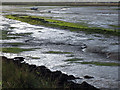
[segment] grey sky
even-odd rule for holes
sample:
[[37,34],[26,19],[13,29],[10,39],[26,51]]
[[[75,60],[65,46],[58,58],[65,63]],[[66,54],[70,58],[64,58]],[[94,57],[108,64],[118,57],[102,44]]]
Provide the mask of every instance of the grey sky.
[[0,0],[2,2],[116,2],[120,1],[120,0]]

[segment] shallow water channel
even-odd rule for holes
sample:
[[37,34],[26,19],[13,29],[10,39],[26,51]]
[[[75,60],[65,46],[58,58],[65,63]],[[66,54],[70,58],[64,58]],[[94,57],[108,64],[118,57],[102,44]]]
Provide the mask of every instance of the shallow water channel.
[[[24,36],[20,36],[20,38],[13,39],[7,40],[0,40],[0,43],[3,43],[2,47],[10,47],[31,48],[35,48],[35,50],[31,51],[27,51],[16,54],[8,53],[2,53],[0,54],[11,58],[13,57],[20,56],[26,57],[25,58],[25,62],[30,64],[34,64],[38,66],[43,65],[54,71],[55,70],[59,70],[67,74],[71,74],[77,77],[81,77],[81,79],[74,80],[74,82],[79,83],[86,81],[90,84],[96,87],[101,88],[117,88],[118,86],[119,81],[120,83],[118,76],[118,69],[119,67],[115,65],[114,66],[103,64],[105,65],[100,65],[100,62],[105,63],[120,63],[118,59],[118,44],[119,46],[118,37],[116,36],[105,35],[99,34],[89,34],[81,31],[80,33],[74,32],[72,32],[68,30],[64,30],[52,28],[45,27],[43,26],[31,25],[27,23],[19,21],[13,20],[8,19],[2,16],[1,15],[0,19],[2,19],[2,22],[0,22],[0,26],[1,30],[6,30],[11,31],[7,34],[29,33],[33,33],[32,34]],[[62,11],[66,12],[68,12],[72,10],[74,14],[79,15],[75,11],[75,10],[88,8],[89,10],[89,7],[80,7],[82,8],[76,7],[69,7],[69,11],[64,11],[66,10],[66,8],[60,7],[43,7],[43,9],[41,9],[42,15],[43,16],[49,15],[50,18],[51,13],[45,13],[45,12],[50,10],[55,13],[54,14],[59,12],[58,8],[62,8]],[[27,9],[30,7],[26,7],[25,11],[24,12],[21,7],[21,11],[12,11],[4,9],[2,10],[5,10],[3,14],[10,13],[24,13],[31,14],[31,11],[35,16],[35,13],[39,15],[40,13]],[[24,43],[21,45],[16,46],[9,44],[3,44],[5,43]],[[92,76],[95,78],[89,79],[82,78],[86,75]],[[64,19],[66,21],[78,22],[77,19],[72,21],[72,19],[68,18],[70,20]],[[104,20],[103,22],[110,28],[108,24],[105,23],[109,21]],[[79,14],[85,18],[84,14]],[[99,64],[91,63],[93,62],[97,62]],[[91,7],[91,8],[96,10],[95,7]],[[116,21],[113,21],[114,24],[116,24]],[[103,26],[99,23],[98,27],[99,26]],[[92,25],[96,27],[97,24]],[[10,37],[16,37],[11,35]],[[86,62],[92,62],[87,64]],[[88,12],[83,11],[83,12],[88,13]],[[53,18],[55,19],[55,14]],[[104,28],[106,26],[104,25],[103,25]],[[60,16],[62,15],[58,15],[58,17]],[[91,23],[94,21],[95,23],[94,19]],[[101,22],[103,21],[97,20]],[[63,16],[65,16],[64,13]],[[77,8],[79,9],[74,9]],[[114,16],[109,16],[112,17]]]

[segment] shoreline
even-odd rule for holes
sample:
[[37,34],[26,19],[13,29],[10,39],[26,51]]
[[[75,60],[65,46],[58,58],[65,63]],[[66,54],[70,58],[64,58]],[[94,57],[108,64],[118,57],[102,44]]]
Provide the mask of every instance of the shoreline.
[[[49,69],[44,66],[42,66],[30,65],[24,62],[23,63],[24,59],[23,57],[16,57],[12,59],[7,58],[3,56],[0,58],[2,58],[2,62],[4,66],[3,66],[2,70],[3,76],[3,78],[5,74],[3,74],[8,72],[4,72],[4,68],[5,69],[7,68],[8,70],[8,63],[10,66],[10,64],[17,68],[19,69],[17,70],[21,70],[26,71],[26,70],[30,73],[31,73],[37,78],[45,79],[48,78],[53,82],[54,81],[56,81],[57,88],[65,88],[74,89],[76,88],[82,90],[100,90],[91,85],[86,82],[83,82],[80,84],[75,83],[71,81],[68,80],[71,80],[80,79],[79,77],[75,77],[72,75],[63,74],[61,71],[53,71],[53,72],[49,70]],[[16,87],[11,87],[12,85],[11,86],[7,87],[4,85],[7,85],[7,82],[3,80],[2,79],[3,83],[3,87],[10,88],[14,88]],[[14,82],[11,81],[8,83],[11,84],[11,82],[13,83],[12,84],[16,83]],[[6,78],[9,79],[9,77],[13,77],[11,75],[8,77]],[[18,73],[14,72],[14,76],[15,75]],[[10,74],[9,72],[8,75]],[[64,86],[67,85],[66,87]],[[21,87],[24,88],[26,87]],[[33,86],[32,88],[34,88]],[[11,69],[12,71],[12,68]],[[28,86],[29,88],[29,85]]]

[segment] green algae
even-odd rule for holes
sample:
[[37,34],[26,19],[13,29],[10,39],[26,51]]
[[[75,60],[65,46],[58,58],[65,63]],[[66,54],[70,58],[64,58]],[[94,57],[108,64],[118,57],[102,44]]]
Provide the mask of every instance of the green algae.
[[16,33],[14,34],[10,34],[8,35],[20,36],[27,36],[33,34],[31,33]]
[[26,22],[30,24],[37,25],[43,25],[49,27],[59,28],[63,29],[67,29],[71,31],[77,31],[77,32],[81,31],[85,31],[89,33],[94,33],[92,32],[96,33],[107,34],[120,36],[120,31],[118,30],[107,29],[94,27],[90,27],[82,25],[78,23],[72,23],[58,20],[50,19],[43,17],[38,16],[34,16],[20,15],[5,15],[6,18],[17,20],[24,22]]
[[2,48],[0,51],[4,52],[5,53],[19,53],[25,51],[33,51],[35,49],[31,48],[33,49],[27,49],[14,47],[10,47],[8,48]]
[[72,55],[68,55],[65,57],[74,57],[74,55],[70,54]]
[[120,66],[120,63],[107,62],[75,62],[75,63],[88,64],[92,64],[98,66]]
[[8,33],[12,31],[2,30],[2,37],[0,39],[5,40],[6,39],[10,40],[8,39],[14,39],[21,38],[17,36],[15,37],[9,37]]
[[10,34],[12,33],[9,33],[13,31],[3,30],[2,31],[2,37],[0,39],[4,40],[8,39],[6,40],[12,39],[16,39],[21,37],[19,36],[27,36],[33,34],[31,33],[20,33]]
[[49,52],[45,52],[43,53],[52,54],[72,54],[72,52],[67,52],[55,51],[47,51]]
[[65,60],[66,61],[70,61],[71,62],[83,60],[83,58],[74,58]]
[[116,25],[108,25],[115,28],[120,28],[120,26]]

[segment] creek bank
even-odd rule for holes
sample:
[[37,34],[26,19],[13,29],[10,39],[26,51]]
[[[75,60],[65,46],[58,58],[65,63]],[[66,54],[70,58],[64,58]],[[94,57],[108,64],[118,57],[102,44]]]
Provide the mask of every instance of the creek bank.
[[4,57],[5,56],[0,57],[2,58],[2,63],[3,61],[6,62],[8,64],[10,64],[12,61],[13,65],[17,65],[17,67],[19,67],[21,69],[25,70],[25,68],[27,68],[29,72],[34,74],[35,76],[39,78],[40,77],[46,79],[44,78],[48,78],[52,81],[57,81],[56,83],[58,88],[65,88],[64,85],[66,85],[71,89],[79,88],[79,90],[89,90],[87,89],[92,90],[100,90],[91,85],[86,82],[84,82],[80,84],[75,83],[69,80],[80,79],[79,77],[75,77],[72,75],[63,74],[61,71],[55,71],[53,72],[49,70],[49,69],[44,66],[28,65],[30,64],[24,63],[24,58],[22,57],[16,57],[12,59]]

